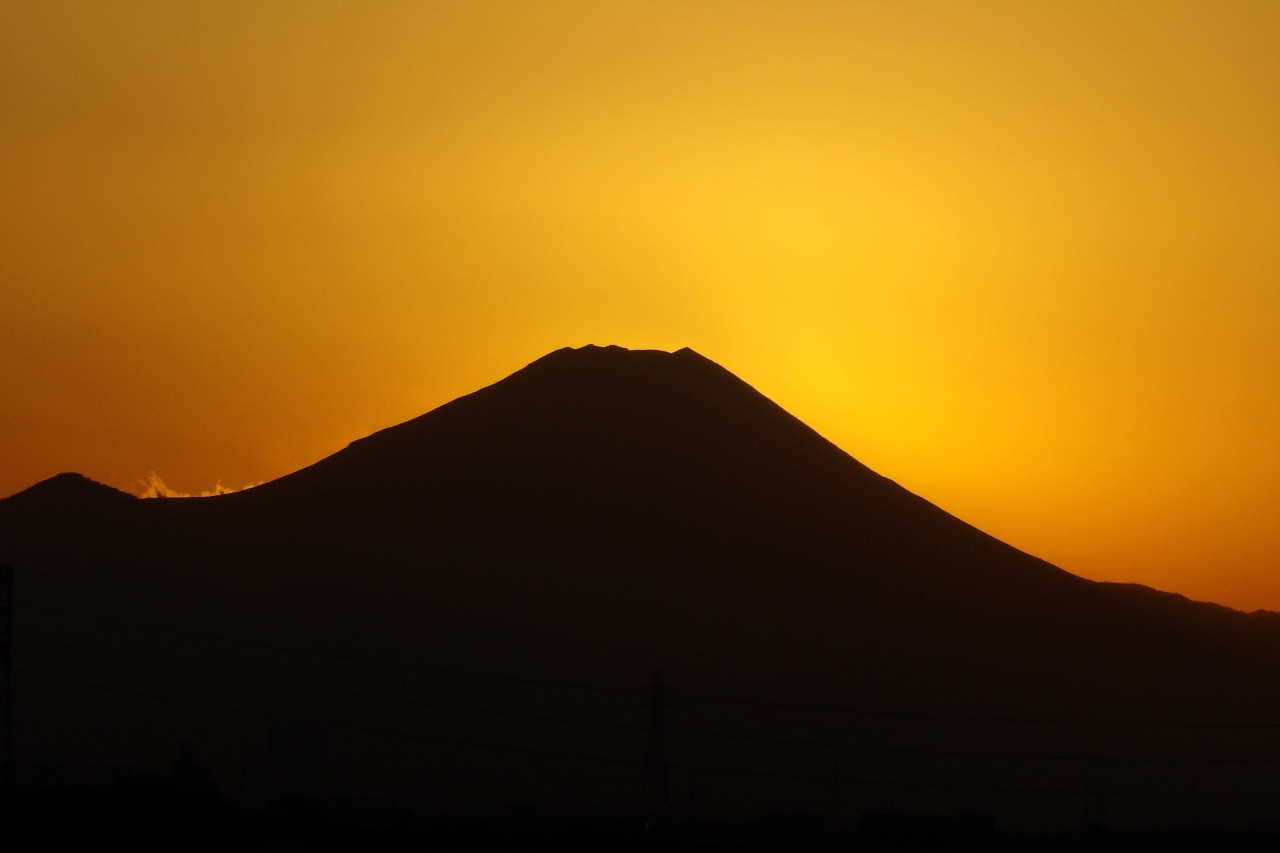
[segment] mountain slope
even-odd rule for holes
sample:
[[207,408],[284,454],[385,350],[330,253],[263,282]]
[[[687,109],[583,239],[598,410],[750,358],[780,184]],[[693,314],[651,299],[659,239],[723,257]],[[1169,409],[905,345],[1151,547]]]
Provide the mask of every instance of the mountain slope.
[[[513,751],[529,743],[552,744],[565,755],[640,755],[643,733],[617,733],[620,719],[643,725],[642,699],[604,700],[602,689],[640,689],[660,666],[675,692],[756,702],[726,705],[685,698],[677,711],[712,734],[750,736],[730,751],[695,737],[673,747],[688,765],[722,770],[740,761],[778,776],[826,775],[833,743],[867,779],[866,797],[886,797],[894,775],[918,793],[1007,787],[1011,772],[1025,785],[1075,791],[1079,766],[1042,761],[1001,770],[973,753],[1057,751],[1102,756],[1094,775],[1127,785],[1160,783],[1159,775],[1137,781],[1116,731],[1140,731],[1145,749],[1163,761],[1244,756],[1269,747],[1278,700],[1268,678],[1280,661],[1280,631],[1272,620],[1137,587],[1091,583],[1000,543],[869,470],[720,367],[689,350],[667,353],[590,347],[552,353],[501,382],[360,441],[304,470],[245,492],[212,498],[140,501],[64,475],[0,503],[0,558],[19,565],[19,595],[50,608],[19,615],[42,638],[91,649],[79,658],[46,645],[26,652],[49,671],[108,672],[85,657],[162,641],[173,664],[209,663],[210,641],[175,631],[243,640],[215,654],[245,706],[284,702],[288,717],[357,719],[421,734],[423,724],[385,706],[328,708],[291,689],[247,687],[246,674],[280,673],[266,647],[323,648],[330,657],[291,662],[321,684],[391,696],[448,695],[473,713],[437,708],[428,730]],[[475,760],[463,747],[436,745],[432,791],[449,788],[459,800],[536,799],[548,774],[564,762],[529,758],[524,770],[461,771]],[[625,761],[596,785],[601,808],[634,808]],[[412,774],[386,772],[386,747],[365,744],[358,751],[393,794],[408,795]],[[615,724],[613,733],[554,722],[527,732],[493,709]],[[777,803],[798,793],[781,781],[767,792],[725,782],[726,803]],[[779,701],[859,708],[872,714],[851,730],[848,716],[767,710]],[[255,723],[202,722],[208,741],[252,740]],[[153,639],[68,615],[104,606]],[[1217,762],[1224,788],[1256,785],[1253,765]],[[65,728],[85,723],[72,713],[41,735],[51,753],[66,744]],[[111,677],[152,689],[154,673],[121,664]],[[767,744],[797,738],[829,744],[818,755]],[[190,716],[156,704],[148,714],[180,730]],[[388,660],[417,669],[356,666],[341,655]],[[1003,719],[1066,719],[1066,728],[1022,723],[991,729]],[[1214,741],[1189,740],[1179,725],[1211,726]],[[157,734],[135,734],[136,750],[156,749]],[[588,685],[590,702],[550,685]],[[1139,812],[1169,805],[1157,796],[1140,802]],[[190,675],[205,692],[231,689]],[[1137,730],[1092,725],[1122,719]],[[50,692],[47,707],[69,699]]]

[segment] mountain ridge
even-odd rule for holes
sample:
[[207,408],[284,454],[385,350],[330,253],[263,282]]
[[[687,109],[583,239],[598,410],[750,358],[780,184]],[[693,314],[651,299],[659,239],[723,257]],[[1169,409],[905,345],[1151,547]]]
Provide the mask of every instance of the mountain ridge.
[[[580,348],[564,347],[547,354],[505,378],[406,421],[351,441],[342,449],[303,468],[249,490],[221,495],[175,498],[170,500],[230,503],[245,501],[263,503],[267,497],[300,481],[312,481],[327,470],[383,450],[403,451],[407,442],[422,444],[435,438],[429,433],[435,422],[507,388],[568,367],[580,367],[590,359],[594,367],[637,363],[640,358],[651,364],[667,361],[726,383],[772,415],[801,430],[810,441],[828,455],[833,464],[849,466],[860,475],[898,491],[906,500],[918,502],[963,528],[1067,576],[1088,583],[1095,583],[1005,543],[933,504],[868,467],[806,425],[727,370],[687,347],[671,352],[656,350],[629,350],[615,345],[603,346],[588,345]],[[22,504],[38,500],[86,506],[92,494],[112,501],[119,507],[122,496],[137,497],[74,473],[64,473],[45,480],[0,501]],[[1104,584],[1119,587],[1131,586],[1177,596],[1191,602],[1226,607],[1215,602],[1201,602],[1143,584]],[[385,458],[381,460],[384,472],[389,467]],[[1246,613],[1232,608],[1225,608],[1233,612]]]
[[[167,656],[208,667],[209,648],[190,628],[242,643],[218,646],[218,666],[232,673],[259,673],[268,649],[296,646],[342,651],[336,662],[293,662],[322,684],[375,684],[381,696],[456,695],[458,706],[580,716],[588,711],[542,684],[647,684],[657,668],[688,695],[872,709],[889,741],[947,748],[915,769],[858,752],[867,774],[906,774],[927,788],[943,777],[990,788],[993,770],[961,758],[976,739],[1004,752],[1092,750],[1106,757],[1114,785],[1132,784],[1124,740],[1065,729],[973,730],[925,723],[941,712],[971,719],[1139,720],[1145,745],[1165,762],[1187,752],[1179,725],[1227,726],[1213,755],[1255,755],[1267,749],[1280,698],[1270,676],[1280,664],[1280,620],[1141,587],[1087,581],[997,540],[866,467],[726,370],[688,349],[672,353],[594,347],[558,350],[492,385],[362,439],[306,468],[250,490],[212,497],[144,500],[65,474],[0,502],[0,562],[14,563],[26,630],[52,641],[119,655],[126,631],[183,630],[164,641]],[[161,702],[113,713],[103,704],[63,705],[29,684],[31,743],[52,754],[96,731],[93,749],[152,755],[194,722]],[[460,802],[537,801],[558,769],[553,761],[483,771],[463,746],[421,758],[439,770],[397,768],[394,751],[350,745],[395,796],[406,796],[423,772]],[[678,710],[713,731],[796,732],[766,710],[724,712],[687,703]],[[453,721],[445,715],[431,724],[480,743],[523,743],[527,739],[499,717]],[[632,748],[602,735],[546,724],[535,736],[573,753],[593,754]],[[827,759],[751,749],[742,759],[826,778]],[[34,646],[19,649],[33,671],[64,672],[86,664],[73,656]],[[252,744],[257,723],[201,722],[208,743]],[[600,772],[601,807],[628,809],[626,774]],[[342,712],[367,728],[408,724],[387,708],[353,705]],[[841,719],[813,720],[801,727],[808,740],[857,740]],[[1050,764],[1028,772],[1044,788],[1074,789],[1071,765]],[[690,764],[738,761],[709,747],[676,742]],[[137,685],[138,674],[99,662],[88,676]],[[518,682],[458,682],[440,671],[518,675]],[[285,700],[247,683],[232,692],[247,704]],[[725,783],[725,801],[757,804],[765,794]],[[319,716],[316,699],[290,695],[291,714]],[[96,628],[67,615],[105,609],[117,614]],[[591,711],[617,722],[636,710],[624,702]],[[218,748],[224,773],[232,773],[241,746]],[[222,696],[231,687],[205,680],[186,688]],[[407,667],[351,667],[361,655]],[[1252,777],[1226,774],[1222,785],[1242,785]],[[553,645],[513,638],[560,638]]]

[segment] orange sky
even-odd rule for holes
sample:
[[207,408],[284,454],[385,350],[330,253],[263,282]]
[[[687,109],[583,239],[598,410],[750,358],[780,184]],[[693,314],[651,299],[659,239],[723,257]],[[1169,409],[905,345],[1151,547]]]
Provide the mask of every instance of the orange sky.
[[699,351],[734,371],[875,469],[993,534],[1088,578],[1137,581],[1245,608],[1280,608],[1280,10],[1277,2],[735,3],[8,2],[0,5],[0,496],[67,469],[137,492],[152,470],[181,492],[269,480],[510,372],[553,348],[592,342]]

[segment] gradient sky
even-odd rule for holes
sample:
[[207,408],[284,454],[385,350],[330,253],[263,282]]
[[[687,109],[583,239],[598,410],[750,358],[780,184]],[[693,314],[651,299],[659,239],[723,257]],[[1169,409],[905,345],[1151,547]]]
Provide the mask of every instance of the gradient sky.
[[153,470],[173,490],[197,492],[270,480],[502,376],[561,345],[690,346],[738,374],[876,470],[1002,539],[1089,578],[1136,581],[1248,609],[1280,607],[1280,2],[741,3],[15,2],[0,4],[0,496],[67,469],[139,493]]

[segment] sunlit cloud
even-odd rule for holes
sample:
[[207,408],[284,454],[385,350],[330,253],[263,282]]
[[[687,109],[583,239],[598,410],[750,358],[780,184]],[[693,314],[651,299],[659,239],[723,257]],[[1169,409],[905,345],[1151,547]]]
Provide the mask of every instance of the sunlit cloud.
[[149,477],[144,481],[139,481],[144,488],[139,497],[144,498],[176,498],[209,497],[233,493],[254,487],[261,483],[251,483],[240,489],[229,488],[218,481],[212,490],[205,490],[198,493],[186,493],[175,490],[167,486],[162,479],[155,471],[151,471]]

